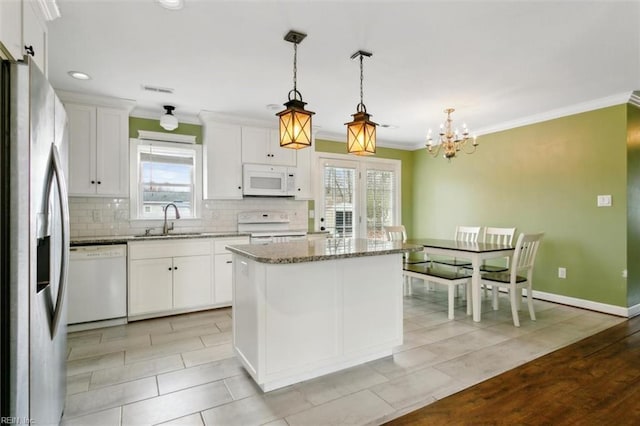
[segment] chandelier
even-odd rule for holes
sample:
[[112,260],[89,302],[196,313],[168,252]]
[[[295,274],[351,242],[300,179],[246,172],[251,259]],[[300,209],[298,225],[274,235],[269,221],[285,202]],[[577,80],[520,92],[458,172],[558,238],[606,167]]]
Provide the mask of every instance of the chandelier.
[[376,129],[377,123],[372,122],[363,102],[363,56],[370,57],[373,55],[369,52],[360,50],[352,55],[351,60],[359,57],[360,63],[360,102],[357,106],[356,113],[352,115],[354,120],[346,124],[347,126],[347,149],[348,153],[358,155],[373,155],[376,151]]
[[[428,148],[428,151],[434,158],[439,155],[441,149],[444,150],[444,158],[450,159],[456,157],[457,153],[461,151],[467,154],[472,154],[478,145],[477,139],[474,135],[472,138],[469,137],[469,131],[465,123],[463,124],[462,133],[459,132],[458,129],[452,130],[452,124],[451,113],[456,110],[453,108],[448,108],[443,111],[447,114],[446,122],[440,125],[439,139],[438,143],[434,144],[431,129],[428,131],[426,147]],[[471,145],[466,144],[471,139]]]
[[279,142],[281,147],[295,149],[310,147],[312,143],[312,118],[313,112],[304,109],[306,103],[302,101],[302,95],[297,89],[297,46],[307,35],[292,30],[287,33],[284,40],[292,43],[294,48],[293,69],[293,88],[288,95],[288,101],[284,105],[286,109],[276,114],[279,118]]

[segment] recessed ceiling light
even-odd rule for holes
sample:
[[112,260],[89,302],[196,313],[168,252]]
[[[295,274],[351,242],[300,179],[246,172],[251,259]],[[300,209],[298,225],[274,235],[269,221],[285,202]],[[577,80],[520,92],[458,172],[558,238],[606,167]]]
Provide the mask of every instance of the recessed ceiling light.
[[69,71],[68,74],[69,75],[73,78],[80,80],[90,80],[91,78],[92,77],[83,72],[77,71]]
[[160,5],[165,8],[169,10],[179,10],[183,8],[184,6],[184,1],[182,0],[157,0]]
[[279,104],[275,104],[271,103],[273,104],[267,104],[266,107],[267,109],[272,110],[278,110],[282,108],[283,107]]
[[397,129],[398,127],[397,125],[389,124],[380,124],[380,127],[385,128],[393,129]]

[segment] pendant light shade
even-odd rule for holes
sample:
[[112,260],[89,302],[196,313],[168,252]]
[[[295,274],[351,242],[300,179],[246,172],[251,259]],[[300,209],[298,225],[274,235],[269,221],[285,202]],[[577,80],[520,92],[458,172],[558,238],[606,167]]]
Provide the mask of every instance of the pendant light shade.
[[304,109],[305,102],[295,99],[293,99],[284,104],[286,109],[276,114],[279,118],[279,124],[280,146],[287,148],[298,149],[310,147],[312,143],[311,130],[312,117],[313,112]]
[[285,148],[298,149],[309,147],[312,145],[312,115],[315,113],[304,109],[305,104],[302,99],[302,95],[297,89],[297,46],[307,35],[294,31],[289,31],[284,39],[289,42],[293,43],[294,49],[293,74],[293,88],[288,95],[288,101],[284,105],[286,109],[276,114],[279,118],[279,138],[280,146]]
[[363,51],[358,51],[351,56],[351,60],[359,57],[360,61],[360,102],[357,106],[356,112],[353,116],[353,121],[346,123],[347,127],[347,149],[348,153],[358,155],[373,155],[376,151],[376,129],[377,123],[370,121],[370,114],[366,112],[366,107],[363,102],[363,56],[370,57],[373,55],[369,52]]
[[378,125],[370,120],[370,115],[366,113],[366,108],[363,112],[359,111],[352,115],[353,117],[353,121],[345,124],[347,125],[347,151],[352,154],[359,155],[373,155],[376,151],[376,126]]

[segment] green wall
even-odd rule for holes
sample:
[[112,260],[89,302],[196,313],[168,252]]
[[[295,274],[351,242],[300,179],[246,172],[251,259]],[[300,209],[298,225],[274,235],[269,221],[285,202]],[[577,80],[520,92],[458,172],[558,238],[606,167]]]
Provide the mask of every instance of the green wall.
[[[411,237],[413,234],[413,217],[414,211],[411,203],[413,194],[414,182],[414,170],[413,163],[414,157],[413,152],[409,151],[389,148],[377,147],[375,157],[379,158],[394,159],[401,160],[401,201],[402,221],[406,228],[407,234]],[[346,142],[336,142],[324,140],[315,140],[315,152],[322,152],[346,154]],[[314,225],[313,220],[310,220],[310,230]],[[310,202],[310,208],[313,209],[313,202]]]
[[[626,254],[626,105],[620,105],[491,134],[479,138],[480,145],[473,155],[462,155],[449,162],[441,157],[432,159],[425,150],[415,151],[413,180],[418,183],[413,188],[414,230],[416,237],[451,237],[456,225],[517,226],[517,232],[546,232],[537,258],[534,283],[536,290],[620,306],[627,307],[627,286],[621,272],[627,267]],[[611,194],[613,207],[596,207],[597,194]],[[558,267],[567,267],[567,279],[557,278]]]
[[636,261],[640,258],[640,109],[632,105],[628,105],[627,110],[627,231],[627,250],[628,268],[627,291],[627,306],[632,306],[640,303],[640,262]]
[[166,133],[172,133],[196,136],[196,144],[202,144],[202,125],[179,123],[179,126],[173,131],[169,132],[160,127],[159,120],[134,117],[129,117],[129,138],[138,138],[138,130],[152,131]]

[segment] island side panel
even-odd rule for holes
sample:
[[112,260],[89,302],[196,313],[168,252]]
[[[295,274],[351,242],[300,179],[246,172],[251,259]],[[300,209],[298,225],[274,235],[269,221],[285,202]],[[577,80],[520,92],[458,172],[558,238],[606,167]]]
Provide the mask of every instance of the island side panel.
[[344,260],[343,275],[344,331],[344,355],[348,356],[361,354],[401,345],[402,341],[402,313],[403,305],[402,282],[402,263],[401,254],[390,254],[392,255],[362,257]]
[[259,287],[264,286],[264,266],[239,255],[233,253],[233,302],[232,306],[233,326],[233,343],[236,353],[254,380],[258,381],[258,376],[260,356],[259,336],[259,327],[264,321],[258,321],[263,311],[264,301],[260,295]]
[[338,275],[337,261],[320,261],[278,265],[268,265],[266,269],[265,342],[265,375],[272,380],[290,375],[292,371],[300,371],[326,365],[326,361],[340,356],[342,352],[342,335],[341,331],[342,307],[341,281]]

